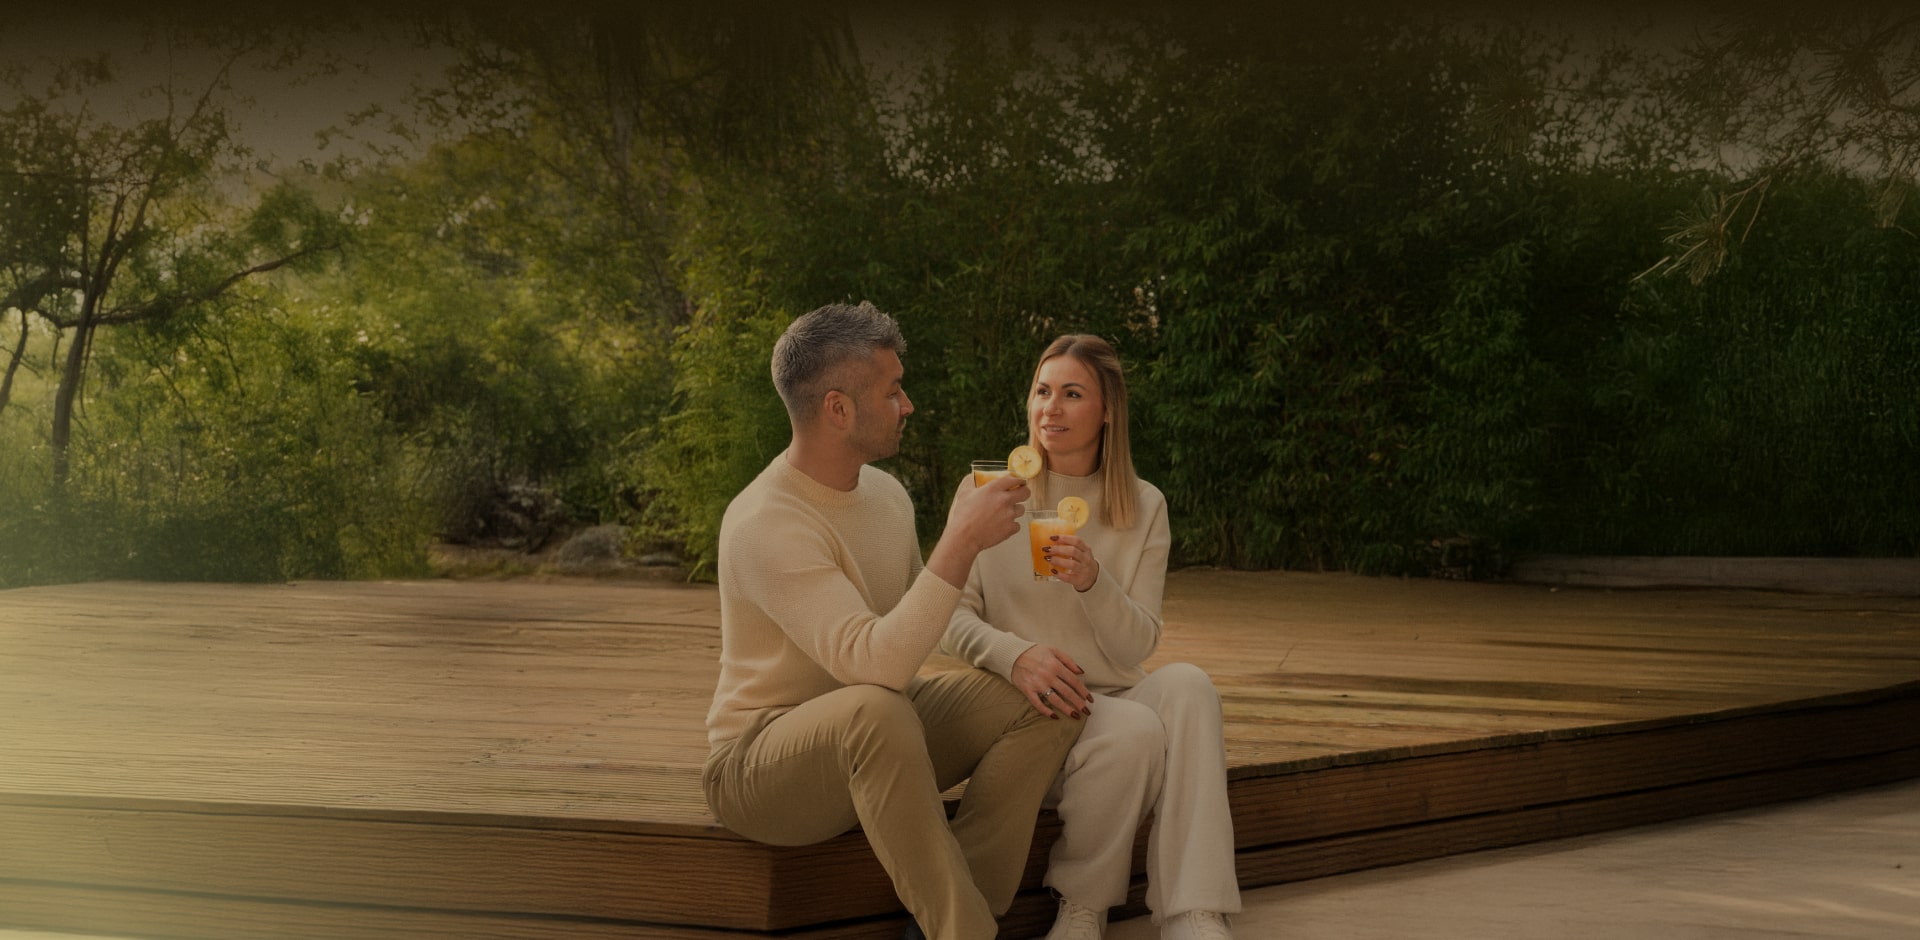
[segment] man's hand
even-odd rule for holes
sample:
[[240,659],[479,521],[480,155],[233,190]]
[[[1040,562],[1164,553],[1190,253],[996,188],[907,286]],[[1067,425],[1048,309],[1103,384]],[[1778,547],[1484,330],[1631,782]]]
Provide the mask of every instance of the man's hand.
[[950,508],[946,527],[926,563],[926,568],[955,587],[964,585],[975,556],[1021,531],[1022,503],[1031,495],[1024,481],[1010,475],[992,480],[977,488],[967,481],[959,487]]
[[941,540],[955,536],[963,538],[975,553],[986,550],[1020,531],[1025,502],[1031,494],[1023,480],[1009,475],[990,480],[984,487],[963,486],[959,488],[951,505],[946,529]]

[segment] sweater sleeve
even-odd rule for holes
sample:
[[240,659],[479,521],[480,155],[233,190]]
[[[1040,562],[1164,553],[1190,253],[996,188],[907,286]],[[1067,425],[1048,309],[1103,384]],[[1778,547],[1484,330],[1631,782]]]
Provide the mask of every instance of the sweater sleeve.
[[[1020,655],[1036,644],[1013,633],[997,628],[985,620],[985,593],[983,571],[990,553],[982,552],[971,566],[967,583],[954,610],[940,648],[942,652],[999,675],[1011,681],[1013,665]],[[963,487],[973,486],[968,477],[959,484]]]
[[942,651],[1012,681],[1012,667],[1022,653],[1037,644],[1015,634],[994,627],[984,619],[984,591],[981,560],[977,559],[970,572],[968,582],[953,613],[941,646]]
[[911,681],[942,636],[961,591],[936,575],[914,567],[918,575],[896,606],[884,615],[874,613],[838,561],[832,538],[817,525],[784,527],[783,538],[741,539],[733,548],[743,554],[737,570],[756,574],[739,580],[740,596],[765,611],[796,646],[837,681],[846,684],[873,684],[900,691]]
[[1077,595],[1103,653],[1117,664],[1137,667],[1154,653],[1163,631],[1162,605],[1170,541],[1170,531],[1164,499],[1152,500],[1146,539],[1139,554],[1132,558],[1097,559],[1103,570],[1093,586]]

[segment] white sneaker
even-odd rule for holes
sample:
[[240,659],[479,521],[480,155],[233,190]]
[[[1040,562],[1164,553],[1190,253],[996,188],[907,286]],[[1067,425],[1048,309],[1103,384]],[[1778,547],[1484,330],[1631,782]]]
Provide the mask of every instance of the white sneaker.
[[1161,926],[1161,940],[1234,940],[1223,915],[1206,911],[1190,911],[1170,918]]
[[1056,920],[1052,928],[1046,935],[1045,940],[1101,940],[1108,912],[1083,907],[1062,896]]

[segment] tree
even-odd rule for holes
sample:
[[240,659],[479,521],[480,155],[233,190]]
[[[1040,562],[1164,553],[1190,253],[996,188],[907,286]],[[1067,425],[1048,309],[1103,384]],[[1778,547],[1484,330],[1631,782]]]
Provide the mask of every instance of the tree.
[[235,172],[247,149],[237,138],[227,107],[235,64],[265,48],[260,40],[237,40],[216,48],[210,77],[189,89],[172,76],[146,94],[158,113],[115,123],[97,102],[113,89],[114,70],[106,55],[62,65],[45,92],[28,92],[24,77],[14,79],[15,102],[0,121],[0,279],[1,308],[22,311],[21,336],[8,363],[7,387],[25,355],[27,335],[35,318],[54,329],[57,378],[49,429],[54,484],[63,486],[69,471],[68,453],[97,334],[103,328],[171,320],[218,299],[248,278],[288,266],[317,264],[338,242],[340,228],[300,187],[284,182],[261,191],[242,207],[247,182]]
[[1773,10],[1724,19],[1698,33],[1669,74],[1659,78],[1679,106],[1678,113],[1728,182],[1706,189],[1693,207],[1677,216],[1669,230],[1670,253],[1647,272],[1684,273],[1697,285],[1723,268],[1733,251],[1750,236],[1770,197],[1785,179],[1818,168],[1834,168],[1857,175],[1875,226],[1895,228],[1905,205],[1920,184],[1920,16],[1890,7],[1843,5],[1807,9],[1782,18]]
[[[445,43],[463,53],[445,88],[422,97],[419,114],[428,126],[460,143],[435,148],[415,172],[393,177],[391,193],[410,192],[405,207],[389,199],[379,213],[390,220],[463,193],[459,223],[435,227],[467,250],[459,265],[479,277],[483,254],[497,254],[513,278],[537,293],[551,336],[589,337],[602,348],[567,357],[585,389],[630,389],[620,413],[634,423],[552,436],[577,446],[561,460],[548,448],[525,448],[543,459],[494,462],[586,508],[638,517],[666,541],[698,541],[708,501],[681,496],[711,456],[731,465],[752,451],[727,445],[711,449],[674,431],[693,426],[685,420],[659,420],[653,409],[709,414],[707,395],[717,393],[731,407],[742,390],[732,358],[706,359],[716,309],[735,293],[710,261],[734,204],[779,187],[768,182],[833,174],[841,109],[866,103],[845,19],[815,10],[665,4],[625,10],[597,6],[572,11],[503,7],[441,25]],[[456,413],[459,389],[443,382],[436,412]],[[488,488],[488,467],[476,460],[464,485]],[[789,311],[762,306],[776,336]],[[629,373],[617,383],[587,376],[592,371]],[[617,492],[617,498],[594,498],[581,483]]]
[[[690,311],[672,255],[687,225],[684,208],[699,201],[705,178],[732,173],[779,174],[809,159],[805,139],[820,132],[823,111],[839,104],[842,89],[860,78],[845,19],[809,8],[781,9],[742,6],[664,4],[632,9],[593,6],[567,11],[508,5],[463,19],[435,21],[435,38],[463,52],[444,87],[421,96],[418,117],[440,134],[485,138],[501,151],[516,151],[531,178],[557,190],[574,211],[549,218],[526,212],[528,241],[553,273],[604,288],[604,300],[629,308],[630,317],[669,332],[688,323]],[[627,270],[609,275],[610,254]]]

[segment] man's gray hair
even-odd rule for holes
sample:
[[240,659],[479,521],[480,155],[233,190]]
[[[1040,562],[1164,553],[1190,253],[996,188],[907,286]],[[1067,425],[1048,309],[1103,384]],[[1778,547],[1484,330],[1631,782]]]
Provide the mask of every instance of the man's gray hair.
[[907,345],[894,318],[864,301],[860,305],[834,304],[815,309],[790,323],[774,347],[771,366],[774,383],[790,415],[797,419],[808,419],[834,381],[839,367],[849,362],[867,360],[877,349],[888,349],[903,355]]

